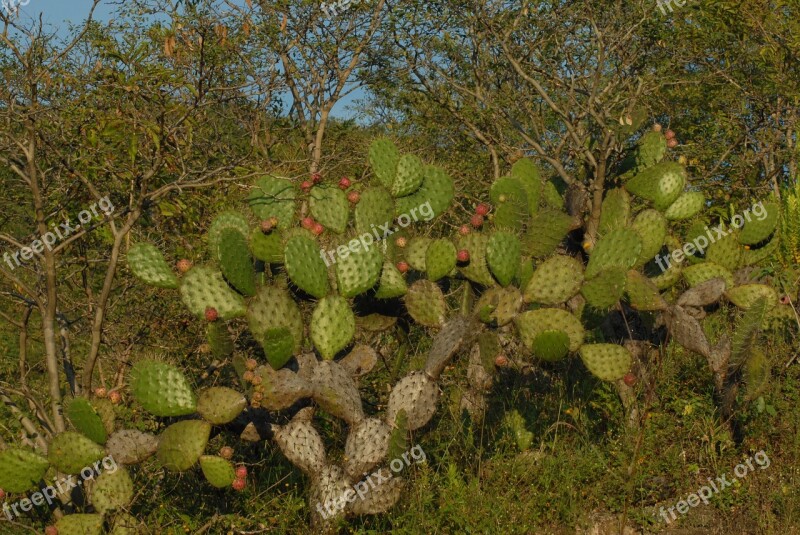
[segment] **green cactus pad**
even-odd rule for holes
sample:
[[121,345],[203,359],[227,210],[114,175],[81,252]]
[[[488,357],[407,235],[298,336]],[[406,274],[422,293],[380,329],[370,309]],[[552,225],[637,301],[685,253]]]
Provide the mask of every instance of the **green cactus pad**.
[[584,330],[580,320],[566,310],[552,308],[543,308],[523,313],[516,318],[515,322],[522,341],[527,348],[533,351],[535,340],[543,333],[547,331],[560,331],[567,334],[569,341],[569,351],[574,352],[578,350],[583,342]]
[[197,406],[197,411],[203,419],[212,424],[217,425],[221,425],[226,424],[234,420],[247,407],[247,400],[242,394],[230,388],[224,387],[211,387],[201,392],[198,397]]
[[184,420],[171,425],[164,430],[160,437],[157,452],[157,457],[162,466],[168,470],[175,472],[182,472],[191,468],[203,453],[210,437],[211,425],[207,422],[199,420]]
[[658,275],[650,278],[651,281],[659,290],[663,291],[668,289],[675,285],[681,278],[682,274],[682,268],[672,263],[667,269]]
[[759,264],[759,263],[772,257],[776,252],[782,240],[779,238],[774,238],[763,246],[756,249],[745,249],[742,253],[742,264],[745,266],[750,266]]
[[542,182],[540,172],[538,168],[533,161],[527,158],[522,158],[513,164],[511,170],[511,176],[517,179],[525,190],[528,206],[528,213],[532,216],[538,212],[539,204],[542,192]]
[[486,258],[486,254],[489,238],[487,235],[477,232],[472,232],[464,236],[459,236],[457,242],[457,250],[467,250],[470,255],[470,261],[466,264],[458,268],[464,277],[471,281],[484,286],[493,286],[495,282],[489,269]]
[[627,273],[626,286],[626,292],[628,296],[628,300],[632,308],[641,311],[654,311],[663,310],[668,307],[668,303],[662,298],[656,285],[643,274],[635,270],[631,270]]
[[475,307],[480,319],[486,323],[496,322],[499,327],[508,324],[515,318],[522,306],[523,302],[522,295],[518,289],[512,286],[505,288],[493,287],[486,290],[482,295]]
[[423,183],[416,192],[408,196],[396,198],[396,214],[400,219],[404,216],[410,218],[410,222],[417,221],[422,222],[442,214],[449,208],[455,193],[453,180],[444,170],[436,166],[426,165],[423,172]]
[[603,235],[613,230],[623,228],[628,226],[631,213],[630,196],[627,191],[621,188],[616,188],[607,192],[602,204],[601,211],[601,216],[599,226],[599,234]]
[[760,299],[764,299],[766,306],[766,310],[770,310],[778,304],[778,297],[777,293],[772,287],[762,284],[746,284],[731,288],[726,291],[725,295],[732,303],[738,307],[746,310],[750,308]]
[[217,249],[219,263],[224,277],[235,289],[246,296],[254,296],[256,291],[255,280],[255,271],[246,236],[233,229],[224,229],[221,234],[221,240]]
[[557,254],[540,265],[533,274],[525,289],[524,295],[526,303],[538,303],[546,305],[555,305],[565,302],[578,293],[583,283],[583,264],[576,258]]
[[728,235],[711,243],[706,251],[706,262],[712,262],[730,271],[734,271],[742,266],[742,254],[744,250],[740,243],[739,245],[736,234],[728,234]]
[[517,410],[513,410],[505,414],[503,420],[503,424],[513,438],[520,451],[527,451],[531,447],[534,436],[532,432],[528,431],[525,425],[525,421],[522,415]]
[[143,360],[134,364],[129,375],[129,382],[131,391],[134,397],[146,411],[156,416],[162,417],[179,416],[191,414],[196,411],[196,398],[184,374],[175,367],[165,363],[151,360]]
[[543,183],[542,198],[545,205],[555,210],[562,211],[564,210],[564,200],[554,182],[552,178]]
[[190,312],[199,318],[203,318],[207,308],[211,307],[217,310],[220,319],[225,320],[232,319],[244,315],[245,309],[244,301],[241,295],[232,290],[225,281],[221,273],[202,266],[196,266],[189,271],[181,281],[180,288],[181,297]]
[[425,264],[428,278],[432,281],[436,281],[448,275],[456,267],[456,256],[457,252],[454,244],[449,239],[438,239],[431,242],[426,252],[426,257]]
[[287,327],[279,327],[277,328],[267,329],[262,340],[262,346],[266,357],[270,365],[276,370],[282,368],[294,356],[296,344],[292,333]]
[[534,266],[533,261],[529,258],[523,258],[515,276],[515,284],[521,288],[527,288],[528,285],[534,273]]
[[726,283],[727,287],[732,288],[734,285],[734,278],[731,272],[723,267],[711,262],[705,262],[687,267],[682,270],[682,274],[688,284],[692,287],[696,286],[702,283],[715,278],[722,278]]
[[114,405],[109,399],[100,399],[96,398],[91,401],[93,407],[102,421],[105,430],[108,436],[116,430],[116,417]]
[[433,241],[432,239],[424,237],[415,237],[408,241],[407,245],[403,252],[403,257],[414,270],[423,272],[427,270],[426,261],[427,250]]
[[652,166],[662,161],[667,151],[667,141],[665,137],[662,133],[653,131],[645,134],[639,141],[635,152],[636,166],[642,169]]
[[400,154],[396,146],[391,140],[384,138],[380,138],[373,141],[369,149],[369,163],[379,182],[385,187],[390,188],[394,183],[398,162],[400,159]]
[[133,274],[145,283],[161,288],[166,288],[173,289],[178,287],[178,279],[169,266],[160,251],[152,244],[141,242],[132,246],[128,252],[127,259],[130,268]]
[[283,239],[279,231],[275,230],[266,234],[259,229],[254,229],[250,235],[249,247],[253,257],[268,264],[278,264],[283,263],[284,259],[283,249],[284,251]]
[[227,211],[221,213],[216,216],[209,228],[207,238],[209,246],[209,250],[215,258],[219,256],[219,246],[224,240],[223,233],[228,230],[234,230],[247,237],[250,231],[248,223],[245,217],[237,212],[231,211]]
[[309,206],[312,216],[321,224],[326,228],[338,234],[342,234],[345,230],[349,219],[350,207],[346,194],[337,187],[324,187],[316,186],[311,189],[310,194]]
[[515,234],[520,234],[528,218],[528,205],[524,199],[513,198],[505,202],[499,203],[496,207],[492,222],[495,228],[499,230],[506,230]]
[[493,232],[488,241],[486,251],[486,257],[488,265],[493,275],[502,286],[508,286],[513,280],[521,260],[521,244],[519,239],[513,234],[503,231]]
[[361,194],[360,202],[356,206],[354,211],[355,227],[359,234],[372,233],[376,229],[379,236],[383,239],[386,228],[389,228],[395,217],[395,203],[389,191],[382,187],[373,187],[364,190]]
[[424,165],[420,158],[415,155],[408,154],[401,156],[397,163],[397,168],[394,180],[391,186],[391,192],[394,197],[403,197],[411,194],[418,190],[423,181]]
[[667,220],[673,221],[690,219],[699,213],[705,206],[705,196],[699,192],[685,192],[673,203],[668,207],[664,214]]
[[383,264],[383,258],[379,251],[374,247],[369,246],[365,249],[360,241],[354,240],[359,246],[359,248],[354,247],[352,241],[347,255],[339,255],[336,265],[336,272],[339,292],[344,297],[349,298],[366,292],[375,286],[379,281]]
[[406,294],[408,287],[404,277],[394,264],[389,262],[385,262],[382,270],[380,283],[374,297],[381,299],[391,299],[400,297]]
[[666,210],[681,194],[686,184],[687,177],[685,168],[680,164],[672,162],[663,162],[652,166],[639,173],[625,184],[625,188],[634,195],[653,202],[655,207],[660,210]]
[[311,318],[310,335],[313,343],[324,359],[331,360],[352,341],[355,331],[355,317],[349,304],[344,298],[336,295],[331,295],[320,300],[315,308]]
[[648,209],[639,213],[630,227],[641,237],[642,248],[634,266],[641,267],[653,260],[660,251],[664,244],[667,233],[667,222],[664,216],[656,210],[652,209]]
[[426,280],[419,280],[410,286],[405,298],[406,307],[409,314],[416,322],[422,325],[432,327],[439,327],[444,323],[446,312],[446,305],[443,293],[436,283]]
[[107,434],[105,426],[102,419],[89,400],[79,397],[71,400],[65,404],[64,410],[65,414],[69,420],[78,431],[98,444],[105,444],[107,439]]
[[610,268],[622,268],[626,270],[634,266],[642,250],[642,241],[637,232],[630,229],[616,229],[603,236],[597,243],[591,252],[585,275],[587,279],[593,278],[601,272]]
[[49,445],[48,458],[50,464],[63,473],[71,475],[78,474],[85,468],[90,467],[97,461],[103,458],[105,453],[103,448],[82,434],[75,432],[67,431],[55,436]]
[[537,335],[532,341],[531,346],[532,353],[541,360],[549,362],[555,362],[561,360],[568,354],[570,342],[568,335],[560,330],[546,330]]
[[259,289],[255,299],[251,300],[247,312],[248,323],[253,337],[263,343],[268,329],[285,328],[291,333],[294,345],[292,349],[293,353],[299,351],[302,344],[304,329],[302,314],[297,304],[285,288],[274,286],[264,286]]
[[116,510],[126,509],[132,500],[134,495],[134,488],[132,479],[125,468],[118,467],[113,472],[109,471],[102,472],[96,480],[91,493],[91,502],[97,512],[103,514]]
[[330,289],[326,264],[321,255],[322,251],[314,240],[298,234],[287,241],[284,253],[286,270],[292,283],[305,292],[313,297],[322,298],[328,293]]
[[626,280],[626,269],[619,267],[612,267],[601,272],[591,279],[587,279],[584,283],[581,289],[581,293],[584,297],[589,305],[599,310],[605,310],[610,308],[616,304],[622,296],[625,290]]
[[580,352],[581,357],[588,370],[594,375],[602,380],[608,381],[612,381],[620,379],[631,370],[632,362],[632,356],[629,350],[622,346],[615,344],[588,344],[581,347]]
[[206,325],[206,339],[212,351],[212,355],[217,358],[226,358],[233,354],[234,349],[234,345],[232,337],[225,324],[220,322],[211,322]]
[[753,245],[761,242],[767,239],[775,230],[777,226],[780,214],[780,206],[772,202],[760,203],[760,207],[758,211],[761,219],[750,210],[745,217],[745,222],[737,238],[741,244]]
[[103,531],[104,518],[102,514],[70,514],[63,517],[57,521],[55,525],[58,535],[101,535]]
[[17,448],[10,448],[0,452],[0,487],[7,492],[22,493],[32,489],[44,476],[49,466],[48,460],[31,451]]
[[515,177],[506,176],[498,179],[493,183],[490,189],[490,199],[495,206],[511,201],[518,201],[524,203],[527,208],[527,196],[526,191],[520,180]]
[[199,460],[200,467],[207,481],[215,488],[226,488],[231,486],[236,477],[235,470],[232,464],[227,460],[218,456],[202,455]]
[[573,219],[566,213],[549,209],[541,209],[530,221],[525,235],[523,239],[523,249],[526,256],[541,257],[548,256],[553,253],[568,233],[572,225]]
[[248,199],[248,204],[255,215],[261,220],[266,220],[272,217],[276,217],[278,221],[278,228],[285,229],[293,226],[295,218],[297,190],[294,184],[288,179],[271,176],[267,176],[258,180]]

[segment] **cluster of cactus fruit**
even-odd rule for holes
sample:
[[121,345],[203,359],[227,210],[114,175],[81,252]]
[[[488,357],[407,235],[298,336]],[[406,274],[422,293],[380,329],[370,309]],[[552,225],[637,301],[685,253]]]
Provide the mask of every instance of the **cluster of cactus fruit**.
[[[634,344],[610,337],[599,327],[610,312],[640,313],[655,325],[665,324],[679,344],[706,357],[720,392],[730,377],[744,369],[749,381],[764,380],[766,363],[758,351],[749,351],[760,329],[778,327],[795,316],[770,285],[752,280],[757,273],[753,266],[768,259],[779,243],[779,204],[764,202],[768,218],[748,220],[700,253],[659,271],[655,257],[691,241],[712,222],[699,219],[706,204],[702,194],[692,190],[683,164],[664,160],[676,137],[655,127],[634,146],[605,194],[596,234],[570,245],[586,221],[565,211],[565,200],[553,180],[544,180],[533,162],[523,158],[491,186],[487,202],[477,204],[469,220],[452,238],[432,236],[433,218],[451,211],[455,184],[445,171],[399,151],[391,141],[380,138],[369,147],[370,180],[357,184],[346,178],[329,185],[317,174],[301,184],[272,175],[258,180],[249,197],[250,217],[231,211],[216,216],[208,231],[208,261],[202,266],[180,259],[176,274],[157,247],[142,242],[129,249],[128,265],[139,279],[158,288],[177,289],[188,311],[205,324],[207,342],[215,358],[231,360],[242,390],[217,385],[195,393],[181,370],[156,358],[141,358],[131,369],[127,385],[134,400],[156,418],[179,418],[157,436],[129,429],[116,430],[104,398],[75,399],[66,412],[75,429],[52,439],[47,459],[20,448],[0,453],[0,487],[23,493],[39,483],[49,469],[70,474],[108,454],[122,464],[137,464],[153,455],[167,471],[182,472],[198,467],[212,486],[244,489],[246,472],[232,465],[230,448],[206,454],[212,426],[224,426],[260,408],[273,412],[275,423],[260,433],[250,424],[249,440],[271,439],[309,478],[312,522],[329,529],[342,516],[385,512],[399,500],[404,480],[388,471],[385,464],[406,446],[410,433],[425,426],[435,413],[440,392],[437,382],[448,363],[460,352],[469,353],[467,384],[458,404],[475,419],[482,418],[497,368],[553,362],[578,354],[590,373],[621,388],[636,384]],[[365,413],[358,382],[378,361],[374,348],[355,342],[363,317],[356,316],[353,300],[376,302],[396,300],[417,325],[436,331],[424,368],[412,370],[392,387],[383,415]],[[56,527],[61,535],[103,533],[105,520],[121,514],[111,533],[122,533],[133,520],[124,512],[134,494],[126,470],[109,482],[97,481],[89,496],[95,513],[65,516]],[[708,306],[728,302],[745,311],[733,340],[708,341],[701,324]],[[317,410],[345,421],[349,433],[341,456],[331,455],[313,424]],[[243,317],[259,349],[258,358],[246,357],[227,327]],[[339,498],[375,470],[382,472],[381,483],[364,495],[346,501]],[[533,440],[517,412],[506,418],[521,448]],[[444,285],[462,295],[457,307],[445,297]],[[337,504],[333,515],[320,515],[316,504]],[[425,207],[426,225],[406,225]]]

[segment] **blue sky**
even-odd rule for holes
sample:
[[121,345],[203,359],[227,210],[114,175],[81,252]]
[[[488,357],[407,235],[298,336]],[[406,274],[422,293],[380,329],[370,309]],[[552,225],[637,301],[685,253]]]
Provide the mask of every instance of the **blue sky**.
[[[76,24],[82,22],[88,14],[93,2],[89,0],[28,0],[28,5],[21,7],[21,16],[25,18],[29,17],[37,18],[41,12],[45,23],[50,25],[54,28],[67,31],[71,24]],[[343,118],[351,118],[357,114],[357,110],[348,107],[354,105],[354,100],[363,98],[363,92],[359,90],[337,103],[332,112],[332,117]],[[95,18],[99,20],[107,20],[111,17],[116,6],[104,0],[95,11]],[[11,2],[21,0],[5,0]]]

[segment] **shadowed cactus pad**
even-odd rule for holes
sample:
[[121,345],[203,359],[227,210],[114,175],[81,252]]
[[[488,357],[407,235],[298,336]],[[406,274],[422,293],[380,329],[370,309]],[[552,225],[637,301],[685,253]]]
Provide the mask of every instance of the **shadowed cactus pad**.
[[252,257],[250,255],[246,234],[242,234],[238,231],[233,229],[225,229],[221,235],[221,241],[218,247],[219,253],[218,257],[223,276],[239,292],[247,296],[255,296],[255,274]]
[[356,515],[370,515],[384,513],[394,506],[399,499],[404,486],[404,482],[402,478],[394,477],[388,469],[384,468],[379,471],[373,478],[379,483],[373,483],[368,493],[363,496],[357,495],[355,500],[350,505],[350,511]]
[[589,305],[598,310],[605,310],[615,305],[624,294],[626,283],[626,270],[619,267],[612,267],[601,272],[591,279],[586,280],[581,288],[581,293]]
[[598,378],[608,381],[613,381],[621,378],[630,370],[632,363],[632,356],[629,350],[622,346],[614,344],[588,344],[581,347],[580,353],[583,361],[589,371]]
[[777,226],[780,214],[780,208],[778,204],[771,202],[767,202],[754,206],[758,207],[757,214],[752,211],[745,217],[746,221],[738,236],[738,241],[742,244],[753,245],[767,239],[775,230]]
[[374,418],[366,418],[350,430],[345,445],[345,471],[348,477],[354,480],[369,472],[385,459],[388,453],[391,434],[391,428],[381,420]]
[[14,448],[10,448],[0,452],[0,487],[8,492],[19,493],[26,492],[34,487],[45,474],[49,466],[48,460],[29,450]]
[[342,234],[345,230],[349,217],[350,206],[346,195],[341,189],[333,187],[325,187],[315,186],[310,192],[309,208],[311,213],[316,220],[326,228],[338,234]]
[[63,517],[56,522],[55,526],[59,535],[101,535],[103,531],[104,518],[102,514],[71,514]]
[[255,215],[261,220],[266,220],[275,216],[278,220],[278,227],[282,229],[290,227],[293,223],[296,207],[295,199],[297,195],[297,191],[293,183],[288,179],[270,176],[258,180],[248,199],[249,206]]
[[568,334],[560,330],[546,330],[535,336],[531,342],[531,350],[535,356],[545,361],[554,362],[562,359],[569,353],[570,340]]
[[[350,298],[366,292],[375,286],[379,281],[383,264],[383,259],[377,248],[370,246],[355,250],[351,247],[348,255],[340,255],[336,264],[336,273],[340,293],[343,297]],[[359,245],[362,243],[355,240]]]
[[506,288],[498,287],[493,287],[486,290],[482,295],[475,307],[479,317],[483,322],[487,323],[496,322],[498,326],[503,326],[511,322],[516,316],[522,307],[523,301],[523,296],[516,287],[510,286]]
[[499,231],[492,234],[488,241],[486,251],[486,257],[489,268],[501,286],[508,286],[513,280],[521,261],[521,244],[519,239],[515,235],[508,232]]
[[202,455],[199,460],[200,467],[207,481],[215,488],[225,488],[230,487],[236,477],[233,465],[227,460],[218,456]]
[[429,352],[425,367],[425,372],[436,381],[447,363],[460,349],[469,333],[471,323],[469,319],[463,316],[456,316],[450,319],[435,337]]
[[320,249],[316,241],[306,236],[297,235],[290,238],[286,244],[284,253],[286,271],[293,284],[313,297],[322,298],[329,292],[329,284],[326,263],[320,255]]
[[456,256],[457,252],[454,244],[449,239],[438,239],[431,242],[426,252],[425,266],[429,280],[436,281],[448,275],[456,266]]
[[261,376],[264,389],[264,396],[261,402],[262,406],[269,410],[279,411],[288,408],[300,399],[310,397],[313,392],[312,385],[289,369],[282,369],[276,372],[270,366],[261,366],[256,371],[256,375]]
[[210,423],[216,425],[222,425],[232,421],[246,408],[247,402],[246,398],[240,393],[230,388],[224,387],[211,387],[201,392],[198,398],[197,405],[197,411],[201,417]]
[[355,319],[351,307],[343,297],[334,295],[323,298],[319,301],[311,317],[310,335],[315,347],[325,359],[331,359],[351,342],[355,333]]
[[255,258],[269,264],[281,264],[284,260],[284,248],[281,234],[277,231],[273,231],[266,235],[258,228],[251,231],[249,244],[250,250]]
[[446,305],[443,293],[437,284],[427,280],[419,280],[410,286],[406,295],[405,300],[407,311],[415,321],[422,325],[432,327],[439,327],[444,321],[446,310]]
[[183,373],[176,368],[168,364],[150,360],[144,360],[136,363],[130,371],[129,380],[131,391],[135,399],[151,414],[162,417],[187,415],[196,412],[196,398]]
[[534,341],[542,332],[553,330],[562,331],[569,337],[569,351],[576,352],[583,342],[584,330],[580,321],[573,315],[565,310],[552,308],[544,308],[522,313],[515,321],[522,340],[526,347],[532,350]]
[[354,381],[345,368],[333,361],[322,361],[315,367],[309,381],[313,389],[312,397],[322,409],[333,415],[343,419],[351,425],[360,422],[364,417],[360,394]]
[[292,357],[294,353],[296,344],[295,345],[294,337],[289,329],[285,327],[281,327],[267,330],[262,338],[262,346],[266,357],[269,363],[274,369],[278,369],[284,366]]
[[104,514],[114,510],[126,509],[132,500],[134,495],[134,489],[132,480],[126,469],[119,467],[113,471],[104,471],[96,480],[92,490],[91,497],[92,504],[99,513]]
[[182,472],[187,470],[195,464],[203,453],[207,444],[211,430],[211,424],[200,420],[186,420],[175,423],[166,428],[160,437],[157,452],[158,461],[168,470],[175,472]]
[[632,270],[627,273],[626,284],[625,288],[631,307],[640,311],[654,311],[667,309],[668,303],[662,298],[658,289],[655,284],[644,275],[637,271]]
[[155,435],[132,429],[125,429],[113,433],[109,438],[106,445],[106,450],[117,463],[122,464],[138,464],[155,454],[158,447],[158,439]]
[[147,243],[139,243],[132,246],[129,251],[127,257],[128,263],[134,275],[141,280],[146,283],[157,287],[173,289],[178,287],[178,280],[167,263],[162,254],[154,245]]
[[394,264],[389,262],[385,262],[382,269],[380,283],[374,297],[378,299],[391,299],[403,296],[407,293],[408,287],[404,277]]
[[80,473],[85,468],[90,467],[97,461],[104,457],[105,453],[103,448],[80,433],[67,431],[54,437],[49,446],[48,457],[50,464],[63,473],[72,475]]
[[439,395],[439,389],[435,381],[422,372],[412,371],[395,385],[390,395],[385,420],[393,423],[400,411],[405,411],[407,419],[408,430],[413,431],[427,424],[435,412]]
[[228,286],[221,273],[206,267],[196,266],[185,275],[180,284],[180,292],[183,301],[191,313],[202,319],[207,308],[213,308],[217,310],[220,319],[226,320],[242,316],[246,312],[243,298]]
[[536,269],[526,287],[524,294],[525,301],[529,303],[538,303],[548,305],[554,305],[565,302],[574,295],[578,293],[583,282],[583,264],[575,258],[561,255],[557,255],[544,262]]
[[65,404],[65,414],[78,431],[98,444],[105,444],[107,439],[107,434],[105,426],[102,419],[93,406],[87,399],[78,397],[73,399]]
[[642,240],[634,230],[626,229],[616,229],[601,238],[591,252],[585,275],[586,279],[592,279],[602,271],[611,268],[622,268],[626,270],[634,266],[642,250]]
[[667,234],[667,222],[663,215],[656,210],[649,209],[641,212],[637,215],[631,227],[641,238],[642,247],[639,255],[636,261],[635,266],[639,267],[643,266],[654,259],[661,249],[664,244]]

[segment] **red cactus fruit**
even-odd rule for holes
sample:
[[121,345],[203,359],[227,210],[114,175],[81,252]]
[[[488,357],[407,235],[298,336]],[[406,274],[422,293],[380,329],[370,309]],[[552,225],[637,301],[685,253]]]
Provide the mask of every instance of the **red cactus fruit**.
[[314,184],[317,184],[321,182],[322,180],[322,176],[320,173],[316,172],[311,175],[311,179]]
[[484,216],[488,214],[490,210],[490,206],[485,203],[481,203],[476,206],[475,213],[479,215]]
[[462,225],[459,229],[459,231],[458,231],[460,235],[468,235],[471,231],[471,229],[466,225]]
[[484,223],[484,216],[479,214],[476,214],[471,217],[470,222],[472,226],[476,228],[480,228]]
[[404,273],[408,272],[409,268],[409,264],[407,262],[401,261],[396,264],[397,269],[402,273]]
[[242,377],[245,382],[251,383],[256,375],[251,371],[245,371]]
[[300,187],[304,192],[308,192],[313,187],[313,183],[312,182],[307,180],[302,182]]
[[225,446],[220,449],[219,453],[220,457],[225,458],[223,459],[230,460],[233,456],[234,452],[233,448],[228,446]]
[[207,307],[205,310],[205,319],[209,322],[216,322],[219,317],[218,311],[213,307]]
[[117,391],[113,391],[109,393],[108,397],[112,404],[117,405],[121,403],[122,399],[121,394]]
[[254,385],[260,385],[263,381],[263,379],[261,375],[259,375],[255,374],[251,382]]
[[188,272],[191,268],[192,267],[192,263],[187,259],[182,259],[177,262],[177,268],[180,273],[184,273]]
[[313,229],[315,222],[313,218],[309,217],[306,217],[301,220],[301,226],[306,229],[309,230]]
[[235,475],[236,473],[236,478],[240,479],[244,479],[247,477],[248,473],[247,469],[244,465],[240,465],[236,468]]
[[667,140],[673,139],[676,137],[676,133],[673,130],[669,129],[665,132],[665,138],[666,136]]
[[628,386],[631,387],[635,384],[637,379],[635,375],[634,374],[629,372],[623,378],[624,383]]
[[251,358],[246,361],[246,366],[245,366],[247,370],[254,371],[258,366],[258,362],[254,359]]
[[58,535],[58,530],[56,526],[52,525],[45,527],[45,535]]
[[677,139],[673,138],[667,141],[667,146],[672,149],[672,148],[676,148],[679,144],[679,142]]
[[343,190],[344,190],[348,189],[351,185],[352,184],[351,180],[347,177],[342,177],[340,181],[339,182],[339,188]]
[[107,389],[104,387],[97,387],[94,392],[96,397],[101,398],[105,398],[107,395]]
[[459,250],[457,253],[457,260],[462,263],[467,262],[470,260],[470,256],[469,251],[465,250]]
[[509,359],[503,354],[498,354],[495,359],[495,366],[500,367],[504,367],[508,366],[509,362]]
[[360,200],[360,193],[357,191],[351,191],[347,196],[349,202],[353,204],[357,204]]
[[400,248],[405,248],[407,245],[408,240],[404,237],[399,237],[395,240],[395,244]]
[[244,479],[242,479],[238,478],[234,480],[232,484],[232,488],[238,492],[239,492],[243,491],[246,487],[246,483]]
[[319,223],[315,223],[312,229],[311,229],[313,233],[314,234],[318,236],[322,234],[323,233],[325,229],[323,225]]

